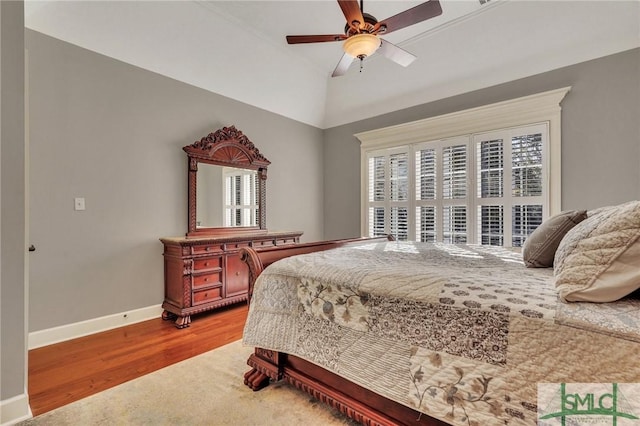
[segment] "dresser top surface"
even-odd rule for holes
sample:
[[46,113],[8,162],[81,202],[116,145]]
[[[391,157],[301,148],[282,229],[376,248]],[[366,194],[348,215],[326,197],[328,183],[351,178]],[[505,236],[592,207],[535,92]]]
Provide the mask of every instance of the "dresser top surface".
[[192,237],[163,237],[159,240],[165,244],[193,245],[222,243],[240,241],[261,240],[279,238],[292,238],[301,236],[304,233],[301,231],[257,231],[253,232],[226,233],[219,235]]

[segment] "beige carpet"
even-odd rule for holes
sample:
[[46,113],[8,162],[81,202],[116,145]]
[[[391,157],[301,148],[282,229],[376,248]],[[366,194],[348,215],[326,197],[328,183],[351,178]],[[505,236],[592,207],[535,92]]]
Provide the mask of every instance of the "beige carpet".
[[22,425],[80,425],[84,426],[103,425],[308,425],[355,425],[338,412],[327,407],[310,396],[288,385],[281,383],[273,383],[261,391],[254,392],[243,384],[243,373],[249,370],[246,361],[252,350],[238,341],[212,351],[168,367],[20,423]]

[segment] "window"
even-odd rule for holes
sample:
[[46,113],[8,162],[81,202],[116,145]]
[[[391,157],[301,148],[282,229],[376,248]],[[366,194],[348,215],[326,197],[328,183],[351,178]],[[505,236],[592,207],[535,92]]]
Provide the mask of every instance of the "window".
[[225,196],[224,217],[224,226],[256,226],[258,218],[258,186],[257,175],[255,171],[229,168],[224,174],[224,192]]
[[542,222],[545,194],[543,178],[544,172],[543,154],[547,145],[547,123],[496,131],[373,151],[368,154],[368,171],[369,213],[368,236],[391,234],[399,240],[454,243],[475,243],[488,245],[521,246],[525,239]]
[[492,245],[522,246],[526,238],[543,221],[546,191],[544,154],[548,145],[547,124],[509,129],[473,136],[473,143],[476,149],[477,189],[477,243]]
[[565,88],[511,101],[355,135],[362,141],[363,173],[363,235],[377,235],[392,234],[399,240],[515,246],[521,246],[529,234],[547,217],[560,211],[560,102],[569,89]]

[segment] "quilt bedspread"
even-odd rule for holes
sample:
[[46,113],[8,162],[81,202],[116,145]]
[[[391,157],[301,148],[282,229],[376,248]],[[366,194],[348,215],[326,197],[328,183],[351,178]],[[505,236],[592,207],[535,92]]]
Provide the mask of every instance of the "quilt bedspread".
[[535,425],[537,417],[537,383],[619,383],[640,382],[639,337],[640,311],[634,301],[624,301],[621,318],[611,303],[599,316],[596,304],[565,304],[559,301],[553,282],[552,269],[524,268],[519,252],[497,247],[399,242],[386,242],[331,250],[282,259],[265,269],[256,282],[243,338],[244,344],[289,353],[310,361],[386,397],[452,424],[476,425],[519,424]]

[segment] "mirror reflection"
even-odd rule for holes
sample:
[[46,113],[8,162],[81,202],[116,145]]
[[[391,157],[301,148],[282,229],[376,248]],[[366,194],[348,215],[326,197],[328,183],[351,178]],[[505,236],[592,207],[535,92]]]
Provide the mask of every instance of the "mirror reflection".
[[221,166],[203,163],[199,163],[197,172],[196,217],[196,228],[258,226],[259,211],[258,194],[258,180],[257,171],[253,170]]

